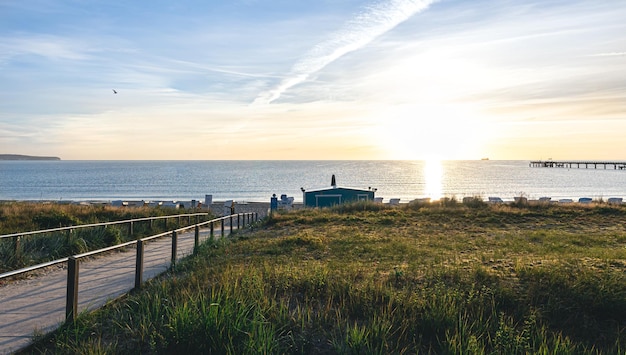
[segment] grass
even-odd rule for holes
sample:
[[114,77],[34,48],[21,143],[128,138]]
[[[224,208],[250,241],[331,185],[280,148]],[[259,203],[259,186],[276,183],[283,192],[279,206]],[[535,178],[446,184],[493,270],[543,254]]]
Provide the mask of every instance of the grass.
[[306,210],[275,215],[253,231],[239,232],[227,240],[208,241],[193,255],[168,273],[147,283],[145,287],[93,313],[82,314],[77,321],[38,338],[38,342],[23,353],[295,353],[386,354],[390,353],[477,354],[625,354],[626,331],[626,209],[619,206],[486,205],[473,202],[465,204],[447,200],[440,204],[419,204],[394,208],[362,203],[323,210]]
[[[178,227],[178,221],[171,218],[166,229],[163,221],[156,222],[151,226],[149,222],[134,223],[132,236],[128,234],[128,225],[118,225],[80,229],[75,230],[32,235],[20,237],[18,250],[16,254],[16,238],[10,238],[0,239],[0,273],[97,249],[122,243],[137,238],[155,234]],[[64,227],[140,218],[182,214],[190,211],[167,208],[124,208],[99,205],[67,205],[52,203],[2,202],[0,206],[0,234],[11,234],[20,232],[50,229]]]

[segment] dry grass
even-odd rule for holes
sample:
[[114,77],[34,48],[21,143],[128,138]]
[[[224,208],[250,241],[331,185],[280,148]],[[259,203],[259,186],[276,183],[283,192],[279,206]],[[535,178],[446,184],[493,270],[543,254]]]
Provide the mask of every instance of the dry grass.
[[[166,229],[164,223],[155,223],[151,225],[147,222],[134,224],[133,229],[133,234],[129,235],[128,228],[121,225],[104,228],[94,228],[78,229],[70,233],[66,231],[32,235],[28,236],[21,236],[18,245],[15,238],[0,239],[0,272],[16,269],[72,255],[113,245],[139,237],[157,233]],[[137,218],[171,215],[189,213],[189,210],[181,210],[165,208],[151,208],[147,207],[135,208],[114,207],[105,205],[81,205],[49,203],[3,202],[0,205],[0,234],[10,234],[29,231],[43,230],[56,228],[125,220]],[[166,228],[171,229],[179,225],[175,218]]]
[[135,353],[368,353],[506,354],[548,353],[571,354],[623,354],[626,335],[626,228],[623,223],[626,213],[624,207],[522,206],[446,203],[442,205],[412,205],[396,209],[361,203],[329,210],[308,210],[275,215],[253,232],[239,233],[230,239],[206,244],[199,253],[162,278],[150,283],[144,290],[93,314],[85,314],[76,324],[68,325],[27,352],[106,353],[130,352]]

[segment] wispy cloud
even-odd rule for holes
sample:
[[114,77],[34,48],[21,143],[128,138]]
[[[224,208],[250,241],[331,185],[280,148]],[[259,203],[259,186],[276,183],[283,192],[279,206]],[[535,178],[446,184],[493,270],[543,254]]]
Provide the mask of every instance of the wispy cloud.
[[626,56],[626,52],[608,52],[606,53],[600,53],[592,55],[590,56],[595,57],[603,57],[622,56]]
[[81,60],[89,58],[91,50],[83,43],[61,37],[49,35],[37,35],[33,36],[24,36],[12,38],[0,38],[0,47],[7,55],[20,55],[31,54],[53,59],[58,59]]
[[255,99],[253,104],[268,104],[278,99],[288,89],[307,80],[310,76],[346,54],[357,50],[365,46],[372,41],[428,7],[437,0],[393,0],[386,2],[379,2],[367,7],[339,30],[331,35],[329,39],[320,43],[312,49],[299,61],[293,67],[290,73],[274,88],[262,93]]

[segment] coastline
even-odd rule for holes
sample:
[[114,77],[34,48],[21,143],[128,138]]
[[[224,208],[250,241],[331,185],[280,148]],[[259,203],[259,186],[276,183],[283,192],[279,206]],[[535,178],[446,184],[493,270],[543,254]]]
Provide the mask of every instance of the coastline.
[[58,157],[48,156],[35,156],[15,154],[0,154],[0,161],[59,161],[62,159]]

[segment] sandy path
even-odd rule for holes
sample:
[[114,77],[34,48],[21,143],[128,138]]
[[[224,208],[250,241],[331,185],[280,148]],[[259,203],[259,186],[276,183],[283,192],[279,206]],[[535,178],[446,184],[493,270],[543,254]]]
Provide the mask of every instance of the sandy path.
[[[0,287],[0,354],[6,354],[20,349],[30,344],[34,332],[47,332],[55,329],[64,322],[65,315],[67,284],[67,269],[65,263],[62,267],[56,267],[23,280],[10,282]],[[131,247],[126,250],[95,258],[81,260],[79,265],[78,312],[99,308],[108,301],[126,293],[134,288],[136,248]],[[171,237],[163,237],[146,244],[144,248],[144,269],[143,282],[169,269],[171,259]],[[192,253],[194,244],[194,231],[178,234],[177,260]],[[209,236],[209,230],[200,230],[200,242],[206,240]],[[220,237],[221,231],[218,223],[215,229],[215,236]],[[229,230],[227,226],[225,235]]]

